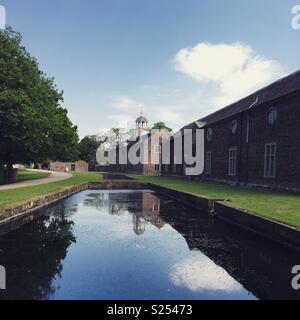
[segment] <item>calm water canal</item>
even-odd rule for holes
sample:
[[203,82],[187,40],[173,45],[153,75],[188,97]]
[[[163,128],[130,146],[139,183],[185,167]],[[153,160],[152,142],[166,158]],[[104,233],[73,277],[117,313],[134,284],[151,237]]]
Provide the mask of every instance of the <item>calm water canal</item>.
[[0,265],[5,266],[7,273],[7,291],[0,291],[0,298],[5,299],[253,299],[300,298],[299,293],[291,289],[291,267],[299,263],[299,255],[245,233],[208,217],[207,213],[198,214],[174,201],[167,200],[149,190],[139,191],[111,191],[89,190],[73,196],[58,204],[40,212],[35,219],[28,219],[0,229]]

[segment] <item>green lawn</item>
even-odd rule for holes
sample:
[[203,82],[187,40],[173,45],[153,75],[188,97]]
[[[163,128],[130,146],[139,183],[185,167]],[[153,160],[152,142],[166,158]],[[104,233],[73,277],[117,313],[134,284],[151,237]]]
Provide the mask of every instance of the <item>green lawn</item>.
[[[266,191],[250,188],[233,187],[224,185],[206,182],[196,182],[178,178],[158,177],[132,176],[137,180],[152,183],[173,189],[194,194],[211,199],[230,199],[229,205],[249,211],[295,227],[300,229],[300,196],[286,193]],[[11,190],[6,190],[0,191],[0,209],[4,208],[36,198],[40,196],[63,190],[64,188],[87,182],[93,182],[100,181],[103,177],[98,173],[73,173],[73,177],[67,180],[42,185]]]
[[191,181],[179,178],[159,177],[131,176],[135,179],[155,184],[169,188],[194,194],[211,199],[228,199],[232,200],[228,204],[234,207],[242,209],[293,226],[300,229],[300,196],[298,195],[268,191],[252,188],[235,187],[213,183]]
[[64,188],[76,185],[87,182],[96,182],[101,180],[102,176],[98,173],[91,173],[93,172],[85,173],[81,173],[72,173],[73,177],[69,179],[57,182],[48,183],[48,184],[9,190],[0,191],[0,209],[4,208],[36,198],[40,196],[50,194],[54,192],[63,190]]
[[19,169],[17,173],[17,177],[16,182],[20,182],[24,181],[31,180],[39,179],[48,177],[50,174],[51,173],[37,172],[30,171]]

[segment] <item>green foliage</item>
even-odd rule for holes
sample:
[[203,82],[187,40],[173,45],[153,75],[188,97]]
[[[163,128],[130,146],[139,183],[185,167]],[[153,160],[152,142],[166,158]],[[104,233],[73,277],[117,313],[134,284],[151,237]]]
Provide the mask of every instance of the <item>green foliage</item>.
[[112,128],[112,131],[116,136],[118,139],[120,136],[121,129],[119,128]]
[[163,122],[158,122],[154,124],[152,128],[153,129],[160,130],[164,129],[168,131],[168,132],[172,132],[172,129],[166,126],[167,125]]
[[26,50],[21,44],[21,36],[10,28],[0,32],[0,147],[1,151],[0,156],[0,163],[5,164],[10,167],[15,163],[46,162],[50,159],[54,160],[71,161],[78,159],[78,140],[77,127],[72,124],[67,115],[67,111],[60,106],[63,99],[63,94],[57,90],[53,79],[48,77],[40,70],[37,62]]
[[97,161],[96,160],[96,154],[97,150],[101,144],[102,142],[98,140],[96,136],[86,136],[80,141],[79,146],[79,150],[80,154],[79,155],[80,159],[85,161],[91,166],[92,166],[96,165]]

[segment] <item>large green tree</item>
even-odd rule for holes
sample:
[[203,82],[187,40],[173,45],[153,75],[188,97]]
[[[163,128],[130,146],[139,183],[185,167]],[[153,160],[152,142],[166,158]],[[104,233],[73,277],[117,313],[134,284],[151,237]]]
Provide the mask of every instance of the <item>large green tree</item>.
[[81,140],[79,144],[80,158],[81,160],[85,160],[89,165],[91,167],[95,166],[97,163],[96,157],[96,153],[99,147],[102,143],[98,138],[97,140],[97,136],[86,136]]
[[77,127],[72,124],[67,115],[67,110],[61,107],[63,100],[63,94],[57,90],[53,79],[48,77],[40,70],[37,61],[27,51],[21,44],[21,35],[10,28],[0,31],[0,163],[7,168],[6,182],[11,182],[14,163],[22,163],[45,162],[50,159],[55,160],[76,160],[78,157],[78,140]]

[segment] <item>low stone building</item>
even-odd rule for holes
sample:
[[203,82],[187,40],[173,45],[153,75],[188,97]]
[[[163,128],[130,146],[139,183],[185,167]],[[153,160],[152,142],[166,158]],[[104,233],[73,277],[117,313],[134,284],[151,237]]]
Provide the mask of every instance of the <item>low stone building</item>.
[[87,172],[89,171],[89,167],[87,162],[83,161],[78,161],[76,162],[50,162],[49,167],[50,170],[53,171],[76,172]]

